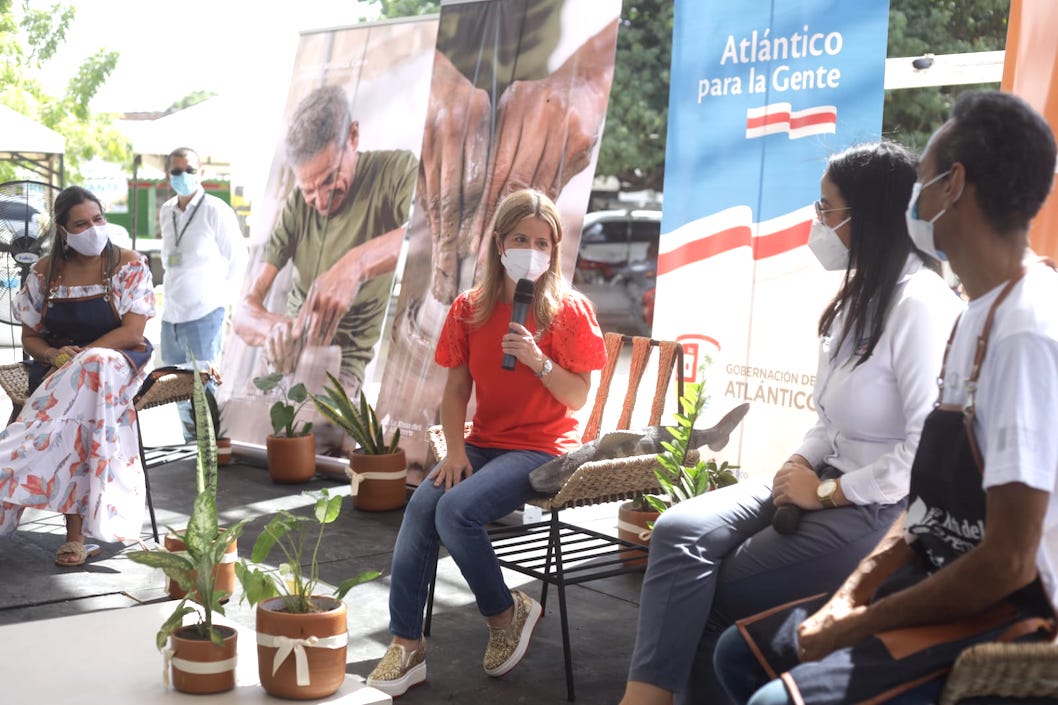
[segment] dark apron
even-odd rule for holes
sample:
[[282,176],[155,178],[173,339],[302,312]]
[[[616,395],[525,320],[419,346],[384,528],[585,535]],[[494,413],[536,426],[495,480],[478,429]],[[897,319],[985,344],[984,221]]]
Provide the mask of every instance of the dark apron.
[[[40,336],[52,347],[57,348],[68,345],[86,347],[92,342],[121,325],[121,320],[107,292],[84,298],[46,301],[42,317],[43,329]],[[141,370],[151,359],[153,347],[145,337],[141,345],[133,349],[120,350],[135,372]],[[28,363],[29,393],[33,392],[52,369],[47,363],[33,361]]]
[[[770,677],[782,677],[795,703],[831,705],[884,702],[929,681],[946,675],[962,649],[980,642],[1048,638],[1053,631],[1054,613],[1038,578],[990,609],[958,622],[894,630],[867,638],[854,647],[833,653],[820,661],[801,663],[798,657],[797,627],[826,603],[828,595],[820,595],[776,608],[739,622],[738,627]],[[964,408],[939,405],[926,418],[912,467],[906,531],[917,539],[911,544],[919,560],[898,570],[881,585],[874,599],[911,587],[979,544],[983,538],[986,515],[986,494],[982,484],[983,464],[972,429],[974,400],[971,393]],[[1021,277],[1010,281],[992,306],[982,332],[968,386],[974,389],[985,354],[994,311]],[[940,377],[943,381],[948,352]],[[948,344],[954,339],[957,321]]]

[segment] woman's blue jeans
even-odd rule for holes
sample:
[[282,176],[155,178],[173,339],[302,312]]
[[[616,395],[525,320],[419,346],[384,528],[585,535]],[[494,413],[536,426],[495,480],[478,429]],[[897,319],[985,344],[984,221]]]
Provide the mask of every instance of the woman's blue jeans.
[[443,543],[462,573],[476,599],[480,613],[486,617],[502,613],[514,604],[487,534],[486,525],[514,511],[536,494],[528,483],[529,472],[555,456],[542,452],[483,448],[467,445],[466,451],[474,472],[447,491],[443,487],[435,487],[432,479],[425,479],[414,492],[407,506],[394,548],[390,592],[390,633],[401,638],[418,639],[423,633],[424,612],[431,575],[438,554],[439,544]]

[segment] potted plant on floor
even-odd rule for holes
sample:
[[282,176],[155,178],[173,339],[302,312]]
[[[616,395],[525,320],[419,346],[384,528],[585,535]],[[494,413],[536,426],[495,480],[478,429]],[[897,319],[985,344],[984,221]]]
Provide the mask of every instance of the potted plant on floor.
[[[251,557],[252,564],[261,564],[277,546],[285,559],[277,571],[266,571],[245,562],[236,565],[236,571],[243,590],[243,599],[256,607],[259,675],[262,685],[269,694],[279,697],[297,699],[323,698],[337,691],[345,679],[347,632],[345,594],[355,586],[379,577],[379,571],[364,572],[341,583],[330,596],[315,594],[320,582],[317,555],[322,542],[324,527],[339,517],[342,497],[332,496],[324,489],[316,496],[312,519],[282,511],[267,524],[255,543]],[[304,560],[310,526],[314,523],[319,525],[306,566]]]
[[[217,465],[223,465],[232,464],[232,449],[231,440],[224,428],[218,402],[210,387],[205,387],[207,407],[210,421],[212,426],[217,449]],[[193,406],[191,412],[192,421],[197,425],[197,419]]]
[[[171,669],[173,686],[179,691],[200,694],[231,690],[235,683],[235,658],[237,633],[233,628],[213,624],[213,613],[224,614],[222,602],[230,593],[218,587],[218,570],[247,523],[243,520],[224,530],[218,528],[216,497],[217,470],[216,449],[212,426],[207,420],[207,404],[202,379],[195,375],[193,403],[195,407],[198,454],[196,470],[196,494],[187,527],[183,534],[186,549],[178,552],[158,551],[135,551],[128,554],[130,560],[162,569],[171,581],[178,584],[185,593],[172,614],[162,625],[156,636],[156,646],[165,656],[167,663],[165,672],[167,680]],[[198,622],[184,626],[184,617],[197,613]],[[199,603],[196,609],[188,601]]]
[[223,425],[222,418],[217,399],[213,392],[208,387],[206,390],[206,399],[210,417],[216,441],[217,453],[217,461],[218,465],[227,465],[231,464],[233,460],[231,439]]
[[324,386],[322,395],[310,395],[315,406],[323,416],[350,435],[359,447],[350,455],[350,467],[347,472],[351,480],[354,509],[368,511],[383,511],[397,509],[403,506],[406,500],[406,488],[407,466],[404,451],[399,447],[400,433],[398,428],[387,441],[376,412],[361,392],[358,402],[353,402],[337,378],[328,373],[331,387]]
[[313,478],[316,472],[315,443],[311,422],[298,422],[297,416],[308,401],[308,393],[304,384],[299,383],[284,390],[282,383],[284,376],[279,372],[264,376],[256,377],[253,381],[256,387],[266,393],[278,393],[279,397],[270,408],[270,419],[274,433],[266,437],[266,450],[269,475],[274,482],[287,484],[305,482]]
[[[622,504],[619,510],[618,536],[622,539],[643,545],[647,545],[654,522],[669,506],[738,481],[732,470],[738,469],[725,461],[718,466],[715,459],[704,460],[698,459],[693,465],[688,465],[688,455],[695,447],[695,424],[709,399],[704,392],[704,384],[689,384],[680,400],[682,411],[675,414],[676,427],[665,427],[672,439],[662,442],[663,451],[657,454],[657,464],[652,468],[661,492],[655,495],[644,495],[632,501]],[[642,562],[642,557],[625,562],[633,563]]]
[[[223,603],[233,594],[236,583],[235,566],[238,556],[237,537],[233,537],[227,547],[223,557],[214,569],[215,589],[218,593],[223,592],[224,596],[219,599]],[[167,552],[187,554],[186,530],[177,530],[167,527],[168,531],[163,538],[163,547]],[[178,581],[167,575],[166,584],[167,593],[171,599],[181,599],[189,592]],[[223,527],[218,527],[218,531],[222,532],[227,530]],[[191,599],[196,599],[194,594]]]

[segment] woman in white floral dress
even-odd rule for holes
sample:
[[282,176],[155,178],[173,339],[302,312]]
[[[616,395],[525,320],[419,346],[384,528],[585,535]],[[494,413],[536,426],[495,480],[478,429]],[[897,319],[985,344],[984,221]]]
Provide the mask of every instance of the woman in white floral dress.
[[81,187],[68,187],[57,196],[53,213],[56,226],[50,255],[35,264],[16,301],[25,351],[33,358],[29,369],[32,392],[18,417],[0,435],[0,536],[13,533],[26,506],[64,513],[66,522],[66,540],[56,553],[56,564],[65,568],[83,564],[87,558],[86,535],[105,541],[121,541],[139,536],[143,517],[145,485],[138,449],[133,398],[145,376],[152,348],[144,336],[145,323],[156,311],[150,271],[143,256],[109,243],[101,205],[96,197]]

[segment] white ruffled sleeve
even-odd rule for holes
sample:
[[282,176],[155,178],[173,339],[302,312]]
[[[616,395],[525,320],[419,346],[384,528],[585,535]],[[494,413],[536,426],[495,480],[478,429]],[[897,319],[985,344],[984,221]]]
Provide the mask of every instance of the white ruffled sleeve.
[[130,262],[121,267],[114,276],[113,283],[117,312],[121,316],[131,313],[143,315],[149,318],[155,316],[155,298],[152,275],[145,259],[141,258]]

